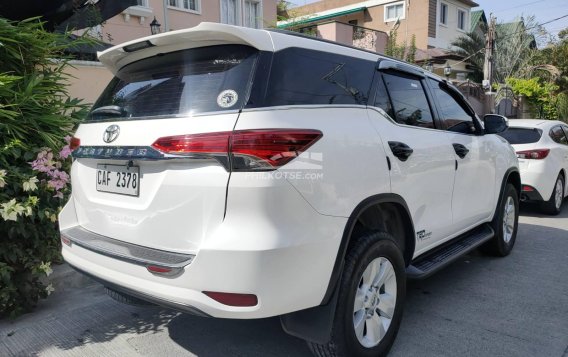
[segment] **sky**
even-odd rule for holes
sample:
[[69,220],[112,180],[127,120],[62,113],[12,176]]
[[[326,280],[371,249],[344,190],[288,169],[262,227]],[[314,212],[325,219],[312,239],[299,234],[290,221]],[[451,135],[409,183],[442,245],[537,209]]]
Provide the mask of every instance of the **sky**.
[[[535,15],[537,23],[543,23],[568,14],[568,0],[473,0],[481,6],[475,10],[482,8],[488,17],[491,12],[496,17],[498,23],[511,21],[518,17],[523,16],[527,17],[531,15]],[[563,19],[544,25],[551,34],[555,35],[561,30],[568,27],[568,16]],[[318,0],[287,0],[296,5],[302,5],[315,2]]]

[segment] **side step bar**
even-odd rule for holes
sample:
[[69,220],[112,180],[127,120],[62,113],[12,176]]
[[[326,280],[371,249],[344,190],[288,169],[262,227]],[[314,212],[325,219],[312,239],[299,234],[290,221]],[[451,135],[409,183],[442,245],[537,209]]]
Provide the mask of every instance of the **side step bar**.
[[465,234],[453,240],[439,248],[420,256],[413,260],[406,270],[408,279],[423,279],[428,277],[441,269],[454,262],[460,257],[478,247],[495,236],[495,232],[488,224],[484,224]]

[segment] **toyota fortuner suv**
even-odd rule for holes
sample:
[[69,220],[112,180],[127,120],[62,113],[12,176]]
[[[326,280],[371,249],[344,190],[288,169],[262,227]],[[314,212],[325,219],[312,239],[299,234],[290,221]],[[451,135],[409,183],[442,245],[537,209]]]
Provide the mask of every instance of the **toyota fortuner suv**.
[[103,283],[110,295],[124,302],[148,302],[203,316],[246,319],[280,316],[284,331],[307,340],[314,354],[322,356],[366,356],[387,354],[401,323],[407,278],[426,277],[478,246],[498,256],[508,255],[515,243],[520,185],[517,158],[509,143],[495,134],[507,128],[506,118],[489,114],[482,122],[453,85],[420,68],[370,52],[289,33],[204,23],[194,28],[156,35],[116,46],[99,54],[99,59],[115,75],[73,137],[72,196],[59,216],[64,258],[71,266]]

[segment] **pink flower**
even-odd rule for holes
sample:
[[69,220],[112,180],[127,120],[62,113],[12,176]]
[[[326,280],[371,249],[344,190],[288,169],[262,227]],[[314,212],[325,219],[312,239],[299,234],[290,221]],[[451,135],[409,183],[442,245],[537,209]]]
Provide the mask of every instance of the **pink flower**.
[[65,159],[70,155],[72,151],[71,150],[69,146],[70,145],[65,145],[60,152],[59,155],[60,158]]
[[60,191],[59,191],[52,197],[54,197],[58,198],[63,199],[64,197],[63,193]]

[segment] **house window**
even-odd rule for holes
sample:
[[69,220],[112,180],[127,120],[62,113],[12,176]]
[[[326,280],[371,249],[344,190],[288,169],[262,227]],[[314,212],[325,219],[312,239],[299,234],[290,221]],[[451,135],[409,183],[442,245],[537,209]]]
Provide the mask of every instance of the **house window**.
[[197,12],[200,11],[200,7],[199,0],[168,0],[168,5],[171,7]]
[[384,6],[384,20],[385,22],[394,21],[398,19],[404,19],[404,2],[400,2],[398,3],[390,4]]
[[444,25],[447,25],[448,17],[448,5],[443,3],[442,3],[440,5],[440,23]]
[[247,27],[256,28],[262,28],[262,24],[261,22],[262,18],[261,13],[261,6],[260,2],[253,0],[245,0],[244,3],[243,20],[243,25]]
[[458,24],[457,26],[459,30],[465,31],[465,27],[466,21],[465,22],[466,16],[466,12],[462,10],[458,10]]
[[237,4],[237,0],[221,0],[221,23],[233,25],[237,25],[237,11],[238,9]]
[[137,0],[137,5],[140,6],[145,7],[149,7],[148,0]]

